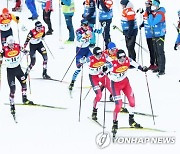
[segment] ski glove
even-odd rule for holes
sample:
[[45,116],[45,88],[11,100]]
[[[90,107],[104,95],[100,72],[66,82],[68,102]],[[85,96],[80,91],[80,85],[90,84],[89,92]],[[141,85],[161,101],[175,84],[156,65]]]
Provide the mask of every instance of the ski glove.
[[144,28],[144,21],[139,27],[140,31],[143,26]]
[[99,29],[95,29],[94,32],[94,33],[101,34],[103,33],[103,28]]
[[106,72],[108,70],[107,66],[103,66],[102,69],[103,72]]
[[102,22],[102,27],[105,27],[106,26],[106,22],[104,22],[106,21]]
[[141,67],[142,66],[138,66],[138,69],[142,71],[143,72],[147,72],[148,70],[149,69],[145,66]]
[[84,55],[81,59],[80,57],[80,63],[82,64],[86,63],[86,57]]

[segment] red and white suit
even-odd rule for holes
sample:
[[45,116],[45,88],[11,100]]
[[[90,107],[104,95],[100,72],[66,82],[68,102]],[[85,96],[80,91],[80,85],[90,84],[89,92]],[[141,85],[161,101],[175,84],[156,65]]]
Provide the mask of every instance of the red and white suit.
[[113,60],[112,63],[112,70],[110,72],[109,77],[111,81],[112,94],[115,101],[115,107],[113,116],[113,120],[116,120],[117,118],[118,113],[119,113],[122,106],[121,90],[124,93],[128,99],[130,107],[134,107],[135,105],[135,101],[134,94],[130,85],[129,81],[127,77],[127,71],[130,66],[131,65],[132,65],[138,68],[139,65],[131,59],[127,57],[126,56],[125,62],[121,64],[120,64],[118,60]]
[[[92,107],[96,108],[97,102],[99,102],[101,100],[102,96],[102,92],[101,87],[104,87],[108,89],[111,94],[112,94],[112,91],[110,85],[110,81],[107,75],[103,73],[102,69],[107,60],[105,53],[104,55],[103,53],[100,59],[98,59],[93,55],[89,57],[90,62],[89,63],[89,78],[94,91],[96,94],[96,96],[94,100],[94,106]],[[101,82],[101,86],[100,84]]]

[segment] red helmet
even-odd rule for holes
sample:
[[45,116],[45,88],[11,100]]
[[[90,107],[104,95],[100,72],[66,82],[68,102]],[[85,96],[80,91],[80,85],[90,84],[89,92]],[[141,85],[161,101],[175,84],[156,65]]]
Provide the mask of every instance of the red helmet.
[[2,15],[3,14],[9,13],[9,10],[6,8],[5,7],[2,11]]

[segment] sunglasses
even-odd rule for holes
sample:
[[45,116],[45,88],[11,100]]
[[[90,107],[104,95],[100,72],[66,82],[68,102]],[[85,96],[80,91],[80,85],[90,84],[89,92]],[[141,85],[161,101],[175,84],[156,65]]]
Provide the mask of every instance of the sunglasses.
[[86,26],[87,28],[88,24],[82,24],[82,26]]
[[36,29],[41,30],[43,28],[41,27],[36,27]]
[[126,58],[126,56],[122,56],[120,57],[119,58],[119,59]]

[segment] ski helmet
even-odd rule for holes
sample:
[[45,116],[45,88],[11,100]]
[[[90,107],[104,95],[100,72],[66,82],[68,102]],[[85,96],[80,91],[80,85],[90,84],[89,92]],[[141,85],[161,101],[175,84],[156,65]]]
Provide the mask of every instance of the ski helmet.
[[9,10],[7,8],[3,8],[2,13],[3,14],[9,13]]
[[100,55],[98,54],[103,52],[102,51],[100,47],[95,47],[93,50],[93,54],[96,55]]
[[13,44],[15,42],[13,36],[11,35],[7,37],[6,42],[8,45],[11,44]]
[[81,20],[81,25],[88,25],[88,20],[84,19]]
[[120,49],[117,51],[117,59],[120,59],[121,57],[125,57],[126,55],[124,50]]
[[116,48],[116,47],[115,43],[111,42],[109,42],[108,45],[108,49],[111,50],[115,48]]
[[128,4],[129,0],[121,0],[120,3],[121,4],[126,6]]
[[35,27],[42,27],[42,23],[39,21],[38,20],[35,24]]

